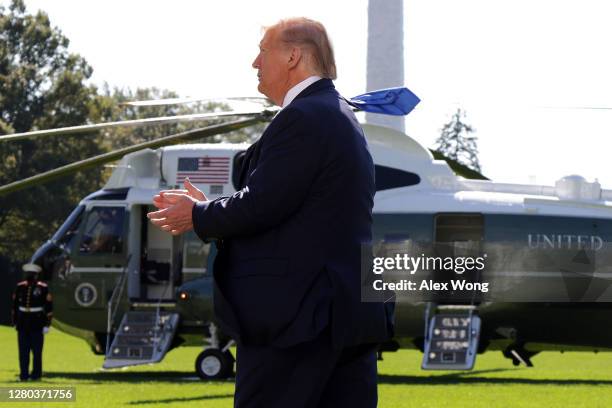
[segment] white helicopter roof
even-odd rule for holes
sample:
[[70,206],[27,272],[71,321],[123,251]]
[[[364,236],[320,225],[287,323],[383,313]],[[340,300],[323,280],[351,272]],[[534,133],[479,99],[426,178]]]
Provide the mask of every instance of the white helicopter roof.
[[[445,161],[435,160],[430,152],[410,136],[392,129],[376,125],[362,124],[375,164],[417,175],[420,179],[419,184],[377,191],[375,198],[374,212],[385,213],[400,213],[413,212],[422,213],[455,212],[508,213],[612,218],[612,190],[603,190],[597,181],[591,183],[579,176],[574,175],[562,178],[553,186],[499,183],[486,180],[468,180],[454,174]],[[104,189],[124,188],[129,187],[128,202],[151,203],[152,195],[163,189],[180,187],[186,176],[210,198],[233,193],[235,189],[232,181],[235,153],[248,149],[249,144],[216,143],[172,145],[155,150],[147,149],[123,156]]]

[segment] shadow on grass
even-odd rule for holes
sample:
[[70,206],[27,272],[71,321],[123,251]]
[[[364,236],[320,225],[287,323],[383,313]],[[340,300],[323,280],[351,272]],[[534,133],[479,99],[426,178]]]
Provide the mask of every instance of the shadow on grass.
[[[44,373],[44,377],[51,379],[58,378],[64,378],[74,380],[80,380],[98,383],[113,381],[131,383],[129,382],[138,383],[145,381],[148,382],[178,382],[182,381],[191,382],[196,382],[200,381],[193,372],[177,371],[154,371],[146,372],[118,371],[82,372],[60,372],[54,371]],[[233,382],[233,378],[228,380],[210,381],[220,383]]]
[[165,399],[149,400],[140,400],[134,401],[127,403],[130,405],[139,405],[144,404],[163,403],[186,402],[209,400],[218,399],[233,398],[233,394],[224,394],[220,395],[200,396],[196,397],[174,398]]
[[[444,374],[418,375],[406,375],[378,374],[378,384],[430,385],[492,384],[556,385],[612,385],[612,380],[602,379],[557,379],[502,377],[498,378],[482,376],[488,374],[510,371],[514,369],[498,368],[500,369],[478,370]],[[114,382],[136,383],[147,382],[196,382],[200,381],[192,372],[178,371],[161,371],[141,372],[119,371],[104,371],[91,373],[75,372],[44,372],[44,379],[66,379],[84,381],[95,383]],[[209,381],[207,383],[227,384],[235,382],[233,378],[225,380]],[[228,396],[204,396],[194,398],[198,399],[219,398],[224,398]],[[182,399],[164,401],[149,401],[145,403],[181,401]]]
[[397,375],[380,374],[378,377],[378,384],[426,385],[450,385],[473,384],[514,384],[537,385],[556,385],[560,386],[583,385],[612,385],[612,380],[584,379],[549,379],[541,378],[537,379],[529,378],[511,378],[505,377],[499,378],[483,377],[480,375],[491,373],[509,371],[512,369],[492,369],[488,370],[474,370],[474,371],[425,376]]

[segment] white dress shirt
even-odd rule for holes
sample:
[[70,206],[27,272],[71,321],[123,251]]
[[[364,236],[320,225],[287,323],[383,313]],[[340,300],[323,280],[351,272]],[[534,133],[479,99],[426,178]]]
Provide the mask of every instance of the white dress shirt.
[[314,75],[307,78],[297,84],[290,89],[286,94],[283,101],[282,108],[283,108],[290,104],[294,100],[296,96],[309,86],[322,78],[318,76]]

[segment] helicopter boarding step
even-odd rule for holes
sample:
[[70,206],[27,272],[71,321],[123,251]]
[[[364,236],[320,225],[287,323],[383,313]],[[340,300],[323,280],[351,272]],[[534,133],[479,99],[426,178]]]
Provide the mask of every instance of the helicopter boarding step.
[[439,305],[432,307],[435,309],[430,319],[430,306],[426,314],[426,331],[424,345],[424,352],[422,364],[422,369],[469,370],[473,368],[477,352],[481,325],[480,317],[475,314],[476,306],[464,305]]
[[129,311],[124,315],[111,345],[106,354],[103,368],[115,368],[127,366],[154,363],[161,361],[169,349],[178,325],[179,313],[174,313],[150,311]]

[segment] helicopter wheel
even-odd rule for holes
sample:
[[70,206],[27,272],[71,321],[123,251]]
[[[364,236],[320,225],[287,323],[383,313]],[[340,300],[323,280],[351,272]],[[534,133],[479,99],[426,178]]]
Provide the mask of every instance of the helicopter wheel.
[[208,348],[200,353],[196,359],[195,368],[197,374],[202,380],[221,379],[230,377],[233,373],[235,359],[229,350],[224,352],[216,348]]

